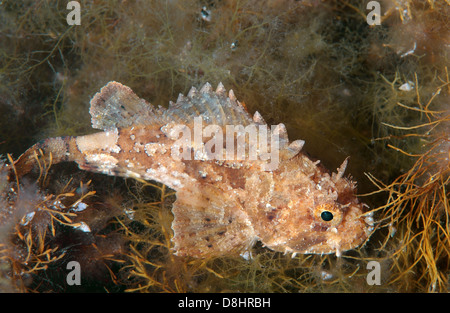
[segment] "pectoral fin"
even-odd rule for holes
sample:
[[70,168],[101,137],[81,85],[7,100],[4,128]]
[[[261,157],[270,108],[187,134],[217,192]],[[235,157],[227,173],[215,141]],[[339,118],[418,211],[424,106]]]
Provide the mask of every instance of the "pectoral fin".
[[200,188],[192,187],[194,188],[183,188],[177,192],[177,199],[173,206],[174,220],[172,226],[174,233],[174,238],[173,238],[175,254],[181,256],[204,257],[236,253],[241,253],[253,245],[256,238],[255,233],[246,213],[242,209],[238,202],[225,194],[216,188],[211,186],[203,186]]

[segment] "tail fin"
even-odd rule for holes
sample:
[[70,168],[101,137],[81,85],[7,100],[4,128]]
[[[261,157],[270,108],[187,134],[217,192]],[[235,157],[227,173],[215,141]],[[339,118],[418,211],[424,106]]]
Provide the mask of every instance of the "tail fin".
[[48,158],[48,163],[54,164],[65,161],[68,161],[69,153],[69,143],[72,137],[59,137],[46,139],[39,142],[34,145],[24,152],[14,163],[18,178],[30,172],[34,168],[39,168],[39,158],[43,156],[44,157]]

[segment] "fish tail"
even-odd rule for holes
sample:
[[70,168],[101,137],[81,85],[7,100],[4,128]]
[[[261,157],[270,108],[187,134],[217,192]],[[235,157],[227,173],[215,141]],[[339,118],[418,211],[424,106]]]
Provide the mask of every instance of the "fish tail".
[[17,176],[20,177],[30,172],[35,168],[42,168],[42,164],[48,167],[52,164],[56,164],[65,161],[70,161],[70,155],[69,150],[70,144],[74,137],[68,136],[64,137],[48,138],[37,143],[24,152],[14,163]]

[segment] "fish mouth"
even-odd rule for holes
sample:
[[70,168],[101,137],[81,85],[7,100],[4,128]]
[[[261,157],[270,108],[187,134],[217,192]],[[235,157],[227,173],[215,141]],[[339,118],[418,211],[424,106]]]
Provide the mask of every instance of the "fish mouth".
[[335,254],[340,257],[342,252],[355,249],[364,245],[373,232],[374,228],[372,214],[360,219],[359,227],[349,229],[345,231],[338,228],[331,228],[321,234],[317,235],[309,236],[305,238],[291,240],[288,246],[290,246],[295,253],[310,254]]
[[361,235],[354,239],[350,242],[345,242],[345,240],[334,240],[330,238],[319,244],[312,246],[305,250],[300,253],[307,254],[335,254],[339,257],[343,252],[355,249],[362,245],[366,240],[368,238],[364,231]]
[[374,227],[373,212],[368,212],[361,214],[360,220],[361,226],[359,230],[355,231],[354,229],[349,231],[353,233],[352,236],[347,236],[354,238],[351,240],[345,240],[345,233],[342,233],[342,237],[344,238],[340,243],[336,245],[335,249],[331,253],[335,252],[337,256],[342,252],[351,250],[355,249],[359,247],[363,247],[370,237],[374,231]]

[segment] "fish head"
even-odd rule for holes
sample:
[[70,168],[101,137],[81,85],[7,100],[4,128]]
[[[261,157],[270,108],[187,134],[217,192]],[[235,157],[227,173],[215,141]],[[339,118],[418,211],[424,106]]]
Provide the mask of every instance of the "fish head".
[[302,231],[297,238],[292,238],[286,245],[295,252],[318,254],[326,254],[335,253],[339,256],[344,251],[353,249],[361,245],[370,235],[373,229],[373,225],[371,216],[364,216],[364,204],[356,202],[352,202],[344,204],[334,201],[330,202],[320,203],[310,208],[309,225],[309,231]]
[[307,201],[299,205],[304,212],[302,215],[302,229],[298,229],[297,235],[292,236],[286,243],[287,250],[300,253],[323,254],[327,254],[334,253],[339,256],[344,251],[353,249],[363,244],[373,231],[373,222],[372,213],[366,213],[365,210],[366,205],[358,200],[354,193],[355,188],[353,182],[345,178],[341,178],[335,183],[330,185],[328,189],[323,190],[312,197],[312,201]]
[[[284,185],[273,198],[284,199],[276,205],[277,209],[276,214],[272,213],[272,220],[275,230],[271,233],[267,228],[267,235],[262,241],[271,249],[288,253],[315,254],[329,254],[334,253],[339,256],[343,251],[350,250],[362,245],[369,237],[374,230],[372,212],[366,212],[367,205],[359,201],[355,193],[356,185],[352,180],[342,176],[346,163],[339,170],[331,175],[319,169],[314,169],[314,175],[304,175],[304,171],[296,171],[294,167],[288,167],[283,178],[279,183]],[[297,163],[305,164],[304,160]]]

